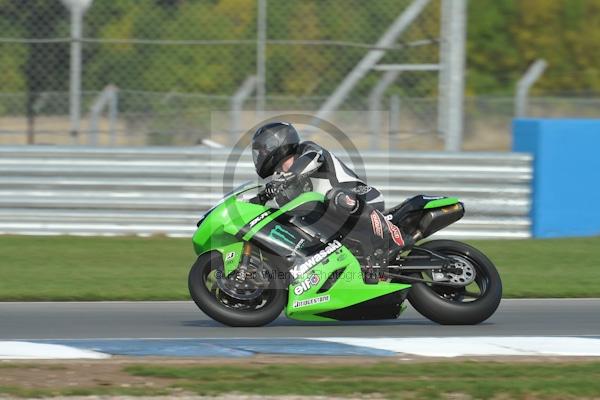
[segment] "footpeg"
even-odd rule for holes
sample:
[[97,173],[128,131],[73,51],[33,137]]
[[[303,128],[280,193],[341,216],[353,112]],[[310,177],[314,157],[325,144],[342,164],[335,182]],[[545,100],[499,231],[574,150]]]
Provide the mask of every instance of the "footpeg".
[[371,258],[367,256],[367,260],[368,266],[364,268],[363,269],[363,279],[366,284],[378,284],[379,282],[379,266],[374,267],[372,264]]

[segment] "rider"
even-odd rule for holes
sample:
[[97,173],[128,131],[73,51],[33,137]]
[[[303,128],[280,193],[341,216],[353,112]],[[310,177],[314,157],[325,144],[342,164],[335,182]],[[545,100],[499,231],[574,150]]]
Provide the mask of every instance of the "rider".
[[[304,191],[311,190],[325,195],[328,206],[336,215],[345,216],[344,221],[350,221],[363,232],[367,231],[371,239],[371,248],[374,257],[368,257],[369,263],[367,280],[374,284],[377,280],[372,271],[373,266],[383,266],[388,260],[387,254],[396,255],[412,244],[412,238],[408,235],[403,235],[399,228],[386,219],[382,213],[384,209],[384,200],[382,194],[376,189],[368,185],[334,155],[322,147],[311,141],[301,142],[297,131],[291,123],[281,122],[266,123],[255,131],[252,142],[253,159],[258,175],[263,179],[271,177],[265,192],[272,197],[276,197],[278,204],[284,203]],[[292,182],[293,190],[281,190],[287,182]],[[309,178],[294,180],[298,177]]]

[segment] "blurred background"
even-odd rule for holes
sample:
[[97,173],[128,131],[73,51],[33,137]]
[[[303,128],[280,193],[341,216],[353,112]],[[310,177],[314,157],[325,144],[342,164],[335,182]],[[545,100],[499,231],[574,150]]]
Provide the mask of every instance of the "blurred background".
[[[498,266],[507,298],[600,297],[600,208],[596,204],[600,191],[600,0],[0,0],[0,304],[13,301],[190,300],[186,280],[195,256],[190,240],[201,216],[235,186],[258,178],[247,147],[254,126],[273,117],[294,122],[303,138],[316,141],[333,152],[383,194],[388,209],[416,195],[457,197],[466,207],[465,217],[432,236],[466,241],[484,252]],[[0,338],[38,338],[143,337],[226,337],[225,331],[191,312],[148,305],[157,314],[140,325],[143,304],[122,315],[123,305],[115,305],[114,312],[85,307],[51,308],[38,304],[0,307]],[[542,300],[510,303],[476,335],[599,335],[598,301],[572,302]],[[345,326],[343,336],[464,335],[468,330],[438,329],[412,317],[396,334],[394,324]],[[524,385],[524,397],[570,398],[580,393],[589,398],[598,392],[592,382],[570,379],[571,385],[540,378],[539,386]],[[491,385],[504,394],[495,396],[471,376],[475,398],[507,397],[495,380]],[[304,328],[284,322],[272,334],[303,338]],[[316,336],[328,337],[338,331],[310,326]],[[546,377],[579,369],[555,365]],[[247,337],[273,335],[252,330]],[[137,326],[120,329],[126,319]]]
[[[596,117],[600,108],[600,54],[596,48],[600,37],[600,0],[463,1],[359,0],[112,0],[30,0],[26,1],[0,0],[0,144],[196,145],[208,137],[225,146],[267,113],[300,111],[334,119],[356,142],[358,149],[376,149],[383,139],[392,149],[505,151],[510,149],[510,122],[516,114],[538,117]],[[368,111],[353,119],[351,112],[332,118],[330,111]]]
[[337,138],[305,122],[299,126],[302,135],[334,150],[384,193],[389,208],[418,193],[457,196],[467,204],[467,217],[441,234],[452,237],[485,238],[522,238],[600,233],[600,214],[590,218],[553,201],[594,193],[587,183],[597,180],[594,148],[600,147],[600,126],[585,123],[539,128],[540,138],[555,140],[544,150],[527,123],[513,130],[515,119],[552,117],[557,125],[566,118],[598,118],[600,111],[600,0],[368,0],[27,0],[0,0],[0,233],[191,235],[198,216],[238,183],[257,177],[248,154],[232,155],[231,147],[260,121],[279,115],[300,114],[334,123],[346,136]]

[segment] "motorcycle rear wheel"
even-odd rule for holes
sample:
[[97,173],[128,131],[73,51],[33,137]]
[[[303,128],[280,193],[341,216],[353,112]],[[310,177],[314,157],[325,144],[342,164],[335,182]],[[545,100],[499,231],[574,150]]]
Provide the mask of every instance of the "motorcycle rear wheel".
[[469,262],[475,269],[477,277],[474,286],[478,287],[478,292],[472,292],[473,289],[465,288],[457,288],[439,285],[422,283],[413,283],[408,295],[408,299],[411,305],[422,315],[435,322],[445,325],[472,325],[481,323],[493,315],[500,303],[502,295],[502,283],[499,275],[494,265],[483,253],[471,246],[460,242],[449,240],[434,240],[419,246],[446,256],[453,256]]
[[247,305],[242,301],[238,301],[220,292],[216,284],[211,284],[211,276],[222,267],[223,263],[221,254],[217,252],[209,252],[199,256],[191,268],[188,278],[188,287],[192,298],[197,306],[206,314],[215,320],[229,326],[238,327],[254,327],[266,325],[276,319],[284,308],[287,301],[287,291],[277,286],[278,280],[274,279],[268,289],[265,289],[260,299],[261,304]]

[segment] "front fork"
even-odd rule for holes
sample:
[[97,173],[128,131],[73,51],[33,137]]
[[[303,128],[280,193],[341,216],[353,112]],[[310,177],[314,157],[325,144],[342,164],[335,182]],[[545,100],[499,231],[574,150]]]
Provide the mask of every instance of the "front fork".
[[246,279],[248,271],[248,267],[249,265],[252,252],[252,246],[249,242],[245,242],[243,248],[240,264],[236,270],[235,278],[238,282],[242,282]]
[[242,255],[240,262],[231,277],[234,280],[239,284],[251,285],[251,287],[264,289],[269,286],[269,280],[275,275],[270,271],[265,271],[265,265],[262,256],[258,257],[254,256],[254,260],[252,262],[253,254],[252,256],[253,248],[251,242],[245,242],[243,246]]

